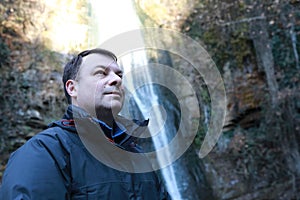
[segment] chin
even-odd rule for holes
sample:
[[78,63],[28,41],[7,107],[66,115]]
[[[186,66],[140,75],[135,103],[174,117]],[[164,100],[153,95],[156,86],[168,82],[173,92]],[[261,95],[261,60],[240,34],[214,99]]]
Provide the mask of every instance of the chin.
[[121,111],[122,107],[123,106],[115,106],[117,107],[112,107],[110,108],[112,112],[112,113],[116,115],[117,114]]
[[115,115],[119,113],[121,111],[123,104],[119,103],[116,103],[112,104],[104,106],[102,105],[103,106],[98,106],[98,109],[96,110],[100,110],[98,111],[102,110],[104,111],[113,113]]

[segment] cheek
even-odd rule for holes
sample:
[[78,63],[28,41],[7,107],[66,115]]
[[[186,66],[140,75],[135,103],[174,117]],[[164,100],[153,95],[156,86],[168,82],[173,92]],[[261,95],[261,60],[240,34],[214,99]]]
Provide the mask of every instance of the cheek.
[[104,90],[105,84],[104,85],[103,81],[99,80],[96,82],[95,83],[96,90],[102,92]]
[[122,87],[120,89],[124,96],[125,93],[125,89],[124,86],[120,86]]
[[94,87],[95,94],[95,98],[102,98],[105,88],[105,86],[101,81],[97,81],[97,82]]
[[83,100],[91,100],[91,98],[94,98],[98,92],[97,91],[97,86],[96,84],[92,84],[88,82],[84,82],[86,83],[82,83],[79,88],[79,92],[82,99]]

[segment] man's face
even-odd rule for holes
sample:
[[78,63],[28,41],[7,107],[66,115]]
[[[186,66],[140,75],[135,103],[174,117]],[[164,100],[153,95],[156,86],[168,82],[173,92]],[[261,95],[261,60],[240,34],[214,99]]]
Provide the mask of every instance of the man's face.
[[124,97],[124,89],[122,83],[122,72],[118,65],[114,60],[114,59],[106,55],[94,53],[88,55],[84,57],[76,80],[77,93],[77,97],[73,103],[74,104],[84,109],[91,114],[95,116],[103,111],[111,111],[115,114],[119,113],[123,105]]

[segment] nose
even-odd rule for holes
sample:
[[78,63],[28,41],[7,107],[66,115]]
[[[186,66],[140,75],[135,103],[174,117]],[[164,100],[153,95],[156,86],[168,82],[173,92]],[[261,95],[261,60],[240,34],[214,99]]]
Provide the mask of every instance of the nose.
[[109,85],[113,85],[120,86],[122,83],[122,79],[119,75],[114,72],[110,72],[109,77]]

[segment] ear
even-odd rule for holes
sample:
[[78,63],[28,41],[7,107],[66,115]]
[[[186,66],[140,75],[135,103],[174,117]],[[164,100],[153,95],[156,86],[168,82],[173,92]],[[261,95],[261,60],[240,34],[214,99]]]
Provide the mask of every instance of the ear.
[[67,81],[65,85],[66,89],[66,90],[71,97],[76,98],[77,96],[77,90],[78,92],[77,87],[77,82],[75,80],[71,80],[71,79]]

